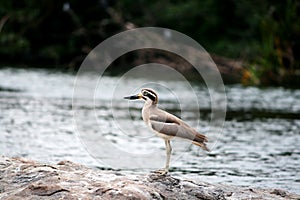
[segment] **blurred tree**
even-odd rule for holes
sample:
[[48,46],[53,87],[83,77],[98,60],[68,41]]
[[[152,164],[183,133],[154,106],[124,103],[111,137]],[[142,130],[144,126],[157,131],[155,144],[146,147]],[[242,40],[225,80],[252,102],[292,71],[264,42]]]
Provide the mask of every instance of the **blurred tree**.
[[0,58],[2,61],[25,62],[33,64],[41,64],[48,66],[67,64],[76,65],[74,62],[81,62],[84,56],[97,44],[114,31],[121,29],[114,26],[110,16],[106,11],[102,3],[96,0],[92,0],[83,2],[75,0],[71,0],[66,2],[62,1],[56,1],[46,0],[42,1],[32,0],[12,0],[10,1],[0,1],[0,25],[1,29],[0,42]]
[[47,0],[42,1],[32,0],[12,0],[8,1],[0,1],[0,58],[2,62],[37,64],[45,66],[62,65],[72,68],[78,67],[80,63],[88,52],[106,38],[127,28],[149,26],[156,26],[170,28],[182,32],[196,40],[211,53],[219,55],[247,61],[250,65],[245,69],[242,82],[246,84],[259,84],[280,83],[286,80],[291,80],[291,76],[299,75],[299,55],[295,55],[299,50],[300,27],[299,6],[300,2],[296,0],[267,0],[263,1],[257,0],[228,0],[224,1],[218,0],[167,0],[163,1],[155,0],[150,1],[142,0],[124,0],[120,1],[96,0],[83,1],[73,0],[66,1],[62,0],[55,1]]
[[248,80],[243,80],[246,81],[260,80],[255,83],[262,84],[267,84],[294,83],[300,83],[294,79],[299,79],[300,69],[300,54],[295,53],[299,52],[300,44],[300,2],[295,0],[288,0],[281,3],[284,1],[274,1],[273,4],[269,4],[268,8],[268,12],[264,13],[260,20],[261,42],[261,46],[256,57],[252,60],[252,64],[249,69],[248,74]]

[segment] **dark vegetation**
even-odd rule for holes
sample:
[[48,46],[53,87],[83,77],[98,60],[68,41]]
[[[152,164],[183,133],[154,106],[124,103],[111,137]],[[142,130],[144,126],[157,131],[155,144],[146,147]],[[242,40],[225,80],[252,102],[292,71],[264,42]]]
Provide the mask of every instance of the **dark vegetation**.
[[76,0],[62,1],[46,0],[42,1],[32,0],[1,0],[0,5],[0,64],[13,66],[36,66],[51,67],[56,66],[62,69],[76,70],[90,50],[106,38],[124,30],[136,27],[155,26],[169,28],[179,31],[191,37],[200,43],[210,54],[243,62],[243,67],[240,81],[245,84],[264,85],[278,85],[299,86],[300,66],[300,50],[300,2],[296,0],[239,0],[229,0],[225,1],[217,0],[194,0],[186,1],[180,0],[154,1],[138,0],[124,0],[120,1],[98,0],[80,1]]

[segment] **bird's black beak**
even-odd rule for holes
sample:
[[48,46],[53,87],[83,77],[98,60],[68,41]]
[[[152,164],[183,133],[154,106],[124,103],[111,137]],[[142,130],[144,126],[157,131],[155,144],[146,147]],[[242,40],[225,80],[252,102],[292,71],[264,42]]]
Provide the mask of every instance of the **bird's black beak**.
[[136,95],[125,97],[123,98],[126,99],[132,100],[141,99],[142,98],[142,94],[138,94]]

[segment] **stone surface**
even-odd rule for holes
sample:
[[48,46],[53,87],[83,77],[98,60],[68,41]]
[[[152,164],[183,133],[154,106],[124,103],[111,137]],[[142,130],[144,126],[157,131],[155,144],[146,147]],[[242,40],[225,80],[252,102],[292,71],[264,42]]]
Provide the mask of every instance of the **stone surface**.
[[178,179],[169,175],[163,176],[153,173],[145,175],[128,175],[113,171],[104,171],[95,169],[91,169],[84,166],[67,161],[62,161],[55,165],[43,164],[29,160],[20,158],[11,158],[0,156],[0,199],[206,199],[210,200],[217,199],[273,199],[300,199],[299,195],[289,193],[279,189],[259,189],[247,187],[239,187],[205,183],[206,182],[195,182],[191,180]]

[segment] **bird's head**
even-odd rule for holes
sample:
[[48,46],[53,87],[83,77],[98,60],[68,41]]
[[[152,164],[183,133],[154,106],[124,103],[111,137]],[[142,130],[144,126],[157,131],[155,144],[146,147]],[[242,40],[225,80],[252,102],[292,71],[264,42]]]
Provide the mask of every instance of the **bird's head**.
[[139,94],[131,96],[125,97],[123,98],[125,99],[134,100],[138,99],[142,99],[146,101],[147,102],[152,102],[152,104],[157,104],[158,100],[158,97],[156,93],[153,89],[147,88],[143,88]]

